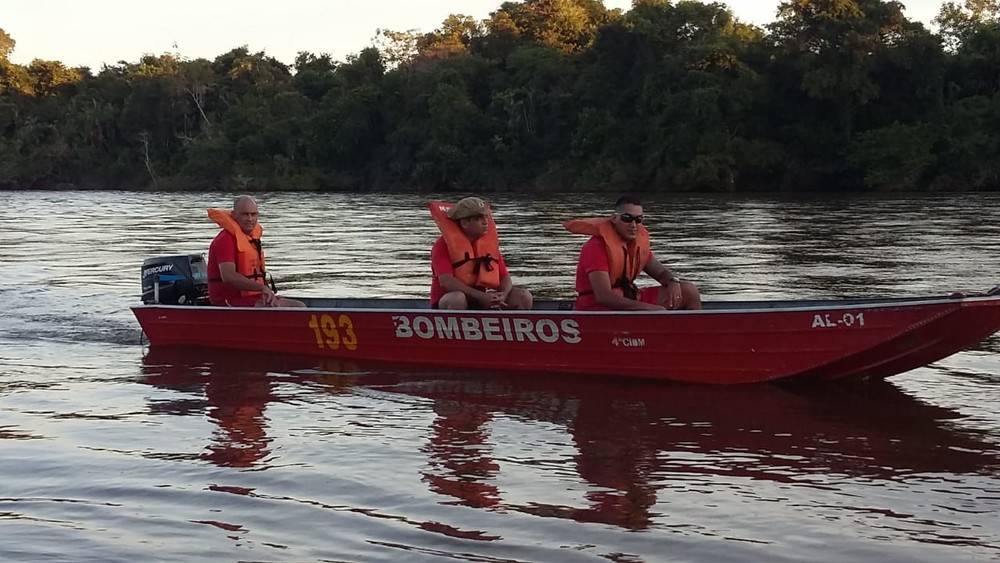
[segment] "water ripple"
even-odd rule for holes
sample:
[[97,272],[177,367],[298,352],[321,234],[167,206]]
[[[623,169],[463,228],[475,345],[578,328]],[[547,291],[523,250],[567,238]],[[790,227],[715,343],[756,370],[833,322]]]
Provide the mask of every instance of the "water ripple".
[[[218,228],[206,218],[205,207],[229,207],[229,193],[0,192],[0,302],[0,434],[4,463],[0,465],[0,560],[143,561],[289,560],[656,561],[668,557],[701,561],[952,561],[996,559],[1000,532],[1000,339],[994,337],[961,354],[893,379],[891,383],[811,389],[759,386],[729,389],[617,383],[534,374],[516,377],[392,370],[343,361],[191,350],[145,351],[128,306],[138,301],[141,260],[161,254],[204,253]],[[981,291],[995,284],[1000,257],[992,248],[1000,227],[982,219],[1000,211],[1000,195],[936,197],[833,196],[769,198],[693,196],[651,198],[645,207],[658,258],[701,286],[708,299],[882,295]],[[310,296],[427,297],[430,248],[438,234],[421,196],[276,193],[259,197],[270,266],[283,292]],[[543,297],[570,297],[580,237],[562,230],[561,219],[609,212],[609,201],[588,193],[493,198],[503,247],[514,278]]]

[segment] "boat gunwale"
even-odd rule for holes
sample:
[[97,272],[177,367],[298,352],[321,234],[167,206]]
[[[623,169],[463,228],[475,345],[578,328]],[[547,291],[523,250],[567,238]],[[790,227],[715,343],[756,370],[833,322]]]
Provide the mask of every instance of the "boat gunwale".
[[[180,305],[153,303],[130,305],[131,310],[164,308],[173,310],[282,312],[331,311],[350,313],[448,314],[494,315],[605,316],[620,317],[670,315],[694,315],[784,313],[807,312],[852,309],[904,308],[943,305],[965,306],[978,303],[1000,301],[1000,296],[981,296],[955,297],[945,296],[922,298],[871,298],[787,301],[724,301],[706,302],[707,307],[700,310],[636,311],[581,311],[573,309],[553,308],[522,310],[494,310],[472,309],[456,310],[413,307],[396,308],[388,307],[363,307],[309,306],[305,308],[293,307],[238,307],[203,305]],[[306,298],[306,300],[385,301],[375,298]],[[766,303],[790,304],[792,306],[759,306]],[[572,301],[560,301],[554,300],[547,303],[572,303]],[[399,299],[408,303],[416,299]]]

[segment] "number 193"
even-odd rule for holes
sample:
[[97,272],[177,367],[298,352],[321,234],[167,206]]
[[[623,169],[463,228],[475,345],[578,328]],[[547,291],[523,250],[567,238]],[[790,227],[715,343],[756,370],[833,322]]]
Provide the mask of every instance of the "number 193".
[[336,350],[342,346],[348,350],[355,350],[357,346],[357,339],[351,319],[346,315],[339,315],[335,320],[331,315],[324,314],[320,316],[312,315],[308,326],[313,330],[318,348]]

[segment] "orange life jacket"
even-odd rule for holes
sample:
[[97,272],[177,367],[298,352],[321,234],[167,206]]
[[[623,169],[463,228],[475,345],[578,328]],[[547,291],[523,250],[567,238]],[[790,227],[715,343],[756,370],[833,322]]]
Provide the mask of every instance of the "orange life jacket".
[[496,265],[500,258],[499,241],[495,223],[491,215],[487,215],[488,225],[486,233],[473,242],[464,233],[457,221],[448,218],[447,212],[455,204],[439,201],[430,201],[427,205],[446,243],[454,270],[454,276],[470,287],[475,287],[496,289],[500,287],[499,269]]
[[612,288],[618,294],[631,299],[637,299],[637,290],[634,281],[644,269],[650,257],[650,242],[648,230],[640,224],[635,241],[627,241],[621,237],[608,217],[590,218],[569,220],[563,223],[564,228],[574,233],[600,236],[604,243],[609,262],[609,276],[612,281]]
[[[250,279],[265,283],[265,263],[261,240],[263,229],[259,224],[255,225],[254,229],[249,235],[243,232],[241,227],[232,216],[230,212],[211,208],[208,211],[208,216],[224,230],[234,235],[237,243],[237,249],[236,268],[237,272]],[[259,296],[262,292],[241,290],[241,295],[245,297]],[[221,280],[208,279],[209,283],[221,283]]]

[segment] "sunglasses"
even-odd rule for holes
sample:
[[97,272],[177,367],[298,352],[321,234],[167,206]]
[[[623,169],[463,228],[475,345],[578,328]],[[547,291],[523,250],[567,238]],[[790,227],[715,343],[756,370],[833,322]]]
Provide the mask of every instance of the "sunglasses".
[[633,223],[642,224],[644,220],[644,215],[634,215],[627,213],[620,213],[619,217],[623,222],[628,223]]

